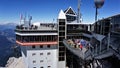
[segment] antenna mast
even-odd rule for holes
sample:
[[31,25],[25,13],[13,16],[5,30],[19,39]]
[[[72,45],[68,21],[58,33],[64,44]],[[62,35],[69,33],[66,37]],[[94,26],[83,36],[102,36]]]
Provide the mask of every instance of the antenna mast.
[[31,17],[29,14],[28,18],[29,16],[29,28],[31,25],[32,15]]
[[78,17],[77,22],[77,23],[81,23],[81,13],[80,12],[81,0],[78,0],[78,12],[77,19]]

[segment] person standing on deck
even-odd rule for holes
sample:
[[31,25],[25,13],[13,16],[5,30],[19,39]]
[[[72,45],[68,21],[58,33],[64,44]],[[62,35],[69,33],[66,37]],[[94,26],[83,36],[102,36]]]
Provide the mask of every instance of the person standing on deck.
[[80,46],[81,51],[83,47],[81,43]]

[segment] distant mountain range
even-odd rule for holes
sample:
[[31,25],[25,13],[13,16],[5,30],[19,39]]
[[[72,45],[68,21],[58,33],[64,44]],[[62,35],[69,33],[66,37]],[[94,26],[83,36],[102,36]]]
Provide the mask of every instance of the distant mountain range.
[[[6,63],[9,58],[9,57],[14,56],[15,56],[15,54],[14,49],[15,51],[14,46],[18,46],[17,45],[15,42],[15,32],[14,32],[16,25],[15,23],[7,23],[9,24],[0,25],[0,66],[5,66]],[[20,50],[20,48],[17,49]]]
[[15,29],[15,28],[17,24],[13,23],[8,23],[6,24],[0,24],[0,31],[2,31],[8,29]]

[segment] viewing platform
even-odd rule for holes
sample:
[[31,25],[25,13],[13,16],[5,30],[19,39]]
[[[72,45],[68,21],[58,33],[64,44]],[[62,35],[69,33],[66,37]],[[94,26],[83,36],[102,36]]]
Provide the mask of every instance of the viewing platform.
[[64,40],[63,42],[67,49],[69,50],[74,54],[80,58],[84,60],[92,60],[92,53],[90,49],[90,43],[88,41],[81,39],[75,39],[74,41],[71,39],[67,40]]
[[[86,60],[91,60],[93,59],[98,60],[106,58],[114,55],[120,59],[119,56],[120,58],[120,51],[119,53],[120,48],[118,40],[120,40],[118,37],[119,36],[113,37],[113,33],[112,32],[111,39],[109,39],[109,38],[104,36],[104,35],[95,34],[87,35],[89,34],[84,34],[82,35],[90,38],[90,39],[89,41],[84,39],[67,39],[63,40],[64,46],[73,54],[81,59]],[[109,46],[108,42],[108,38],[110,43],[110,44]],[[82,48],[81,46],[82,43]]]

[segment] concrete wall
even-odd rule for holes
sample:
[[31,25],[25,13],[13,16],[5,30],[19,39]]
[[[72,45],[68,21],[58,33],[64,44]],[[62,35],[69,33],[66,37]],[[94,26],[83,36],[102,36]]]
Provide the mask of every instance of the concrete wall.
[[65,66],[66,62],[64,61],[59,61],[58,64],[58,68],[66,68],[66,64]]
[[[4,68],[28,68],[28,67],[26,67],[26,64],[23,62],[23,57],[15,58],[14,57],[9,58],[9,60],[8,60],[8,64],[6,65],[6,67],[4,67]],[[0,68],[1,68],[1,67]],[[3,68],[3,67],[2,67]]]
[[[58,59],[58,50],[53,46],[57,46],[55,45],[51,45],[51,48],[47,48],[44,44],[43,46],[45,46],[43,48],[39,48],[39,46],[38,46],[35,48],[33,49],[29,47],[31,46],[27,47],[27,59],[29,68],[35,68],[33,67],[40,68],[40,67],[47,68],[57,68],[58,66],[57,67]],[[48,54],[49,52],[49,56]]]

